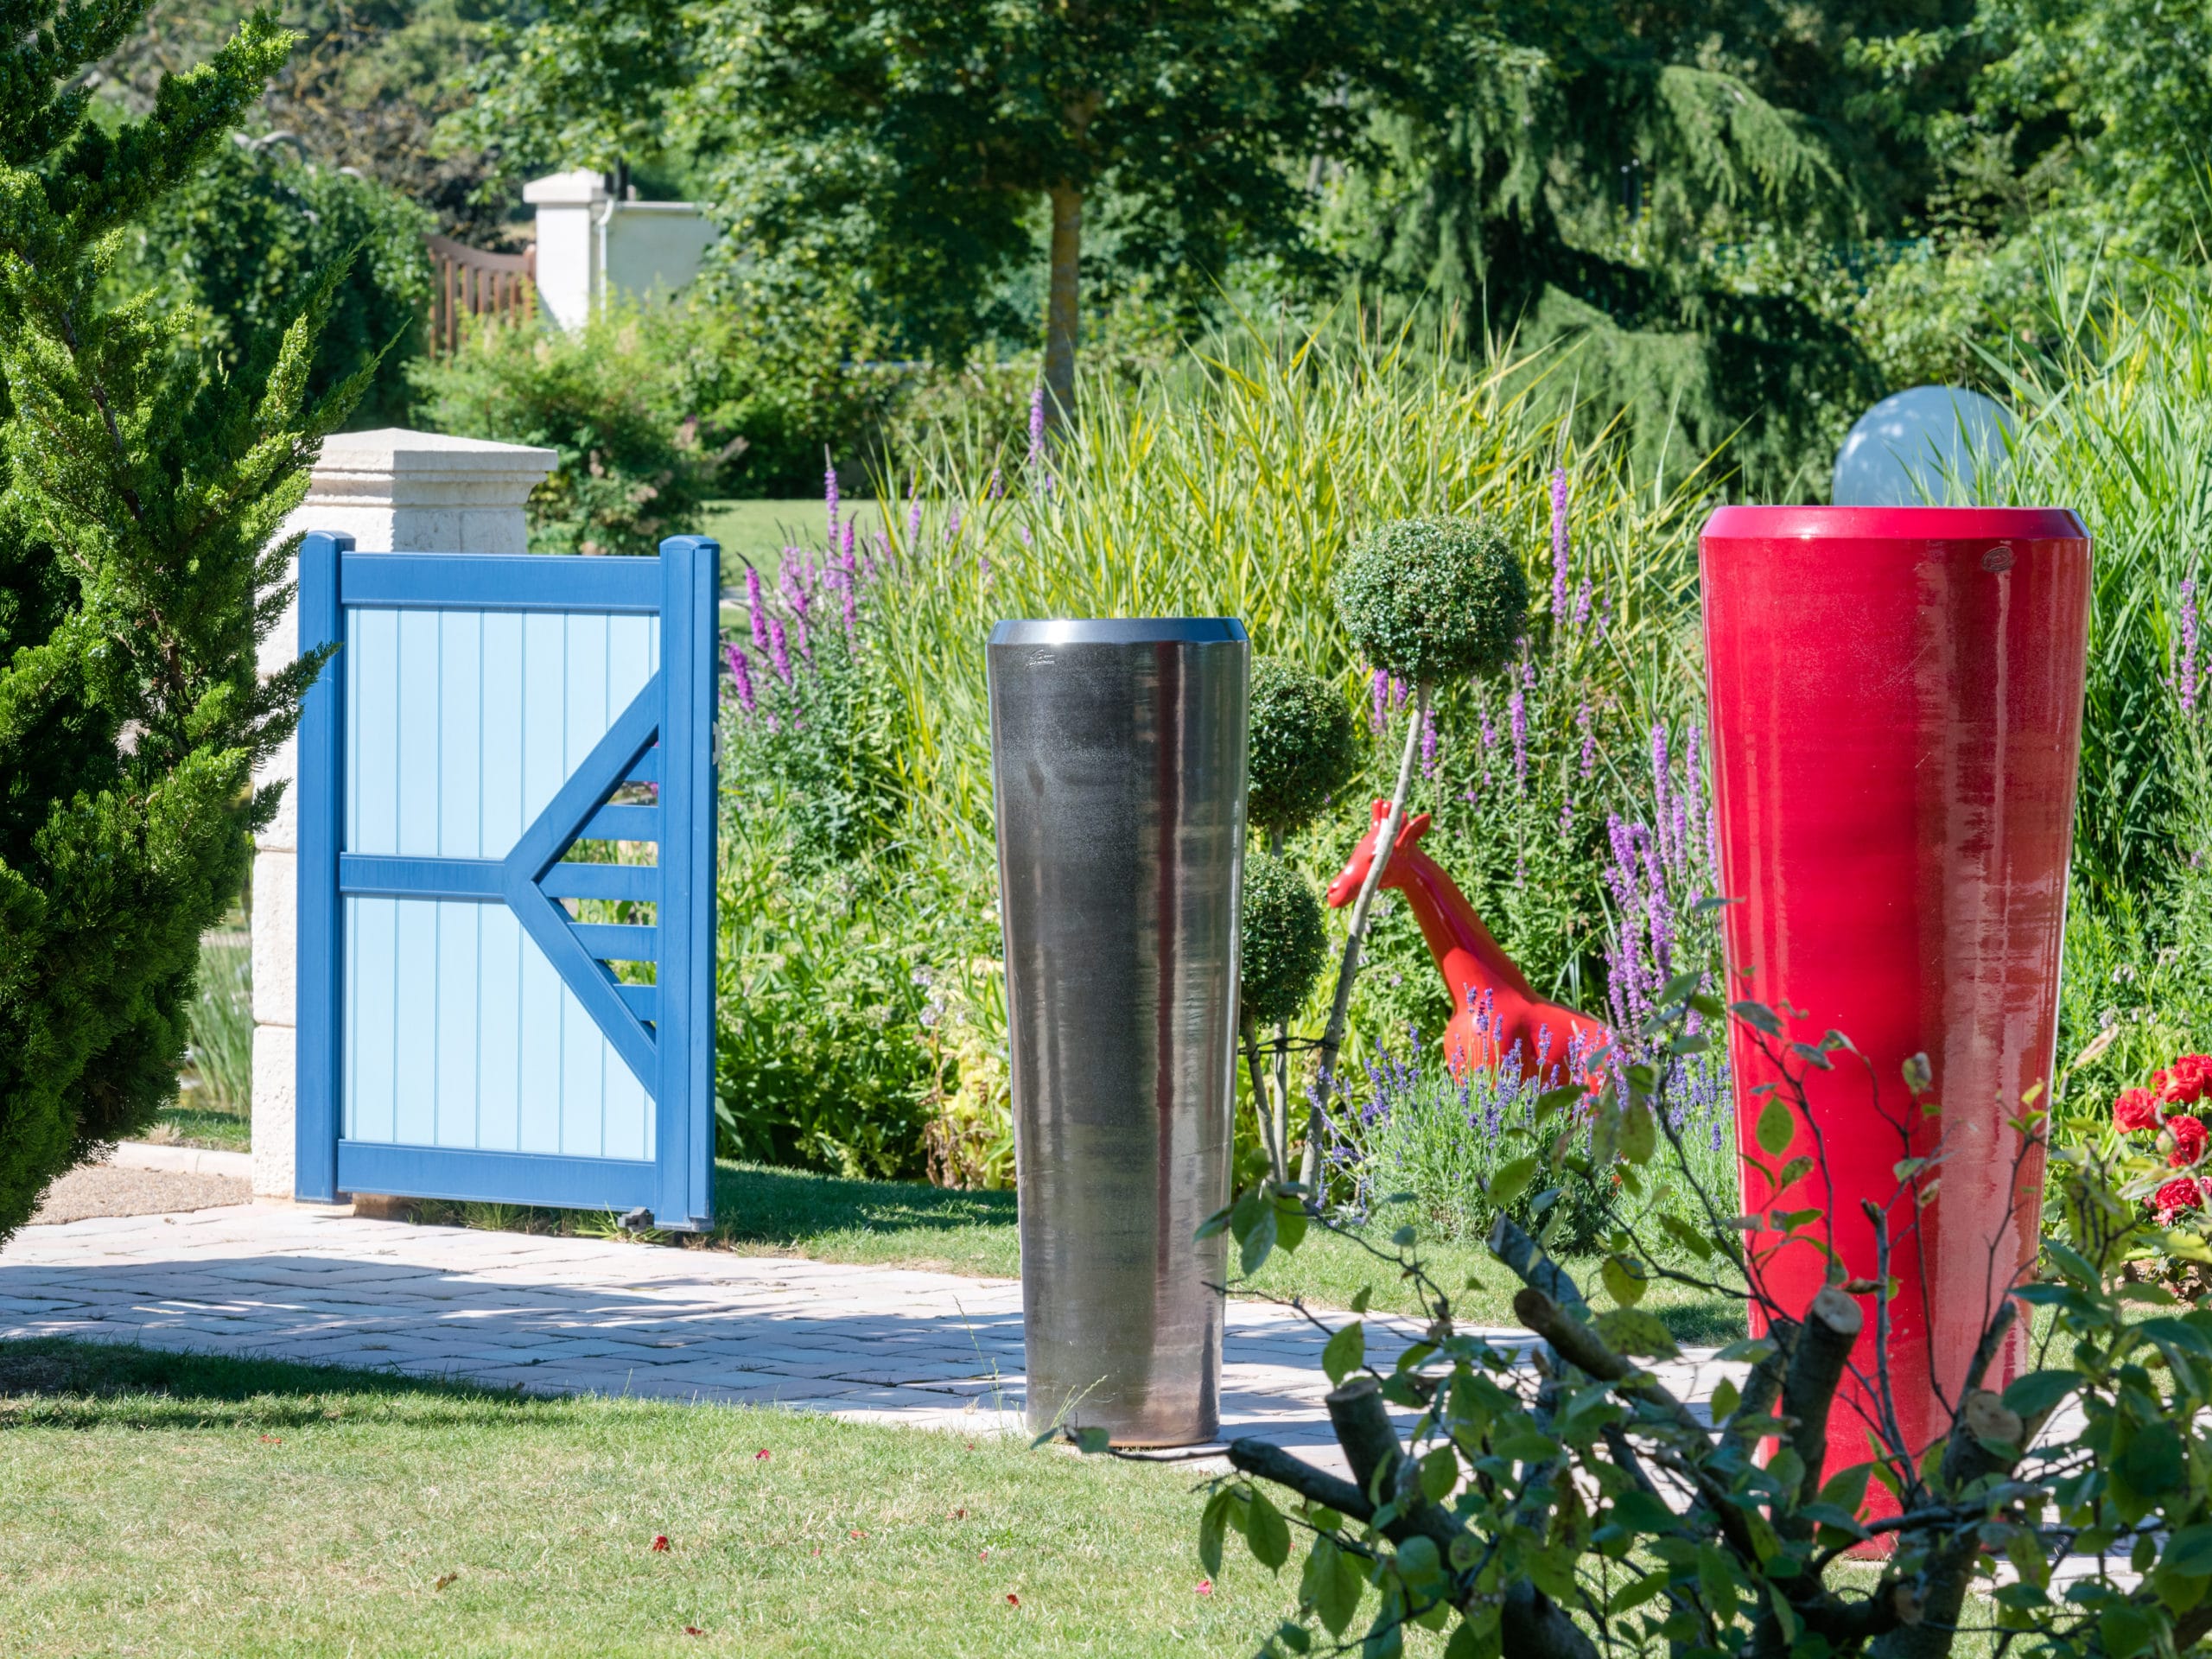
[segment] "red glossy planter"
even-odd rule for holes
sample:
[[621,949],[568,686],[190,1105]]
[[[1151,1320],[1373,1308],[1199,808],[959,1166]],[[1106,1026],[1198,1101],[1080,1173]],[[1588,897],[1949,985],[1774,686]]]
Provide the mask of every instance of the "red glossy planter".
[[[1816,1172],[1778,1195],[1745,1170],[1745,1211],[1820,1209],[1853,1274],[1874,1277],[1875,1234],[1860,1201],[1891,1202],[1904,1149],[1886,1119],[1909,1125],[1916,1156],[1943,1137],[1940,1185],[1913,1230],[1910,1201],[1895,1206],[1891,1370],[1900,1426],[1916,1454],[1945,1427],[1937,1392],[1952,1397],[1995,1298],[2036,1250],[2043,1172],[2039,1148],[2014,1173],[2019,1101],[2053,1071],[2060,958],[2084,689],[2091,544],[2077,517],[2059,509],[1744,507],[1717,511],[1701,533],[1700,555],[1719,849],[1731,995],[1803,1010],[1792,1038],[1842,1031],[1872,1063],[1813,1075],[1808,1097],[1826,1146],[1834,1201]],[[1825,1263],[1816,1250],[1793,1243],[1762,1269],[1765,1290],[1794,1316],[1823,1284]],[[1848,1377],[1828,1432],[1831,1471],[1866,1460],[1869,1400]],[[1741,1145],[1751,1151],[1769,1066],[1740,1029],[1731,1039]],[[1942,1115],[1925,1120],[1902,1080],[1904,1061],[1926,1054]],[[2025,1357],[2024,1321],[1988,1382],[2000,1388]],[[1875,1375],[1875,1334],[1871,1296],[1855,1369]]]

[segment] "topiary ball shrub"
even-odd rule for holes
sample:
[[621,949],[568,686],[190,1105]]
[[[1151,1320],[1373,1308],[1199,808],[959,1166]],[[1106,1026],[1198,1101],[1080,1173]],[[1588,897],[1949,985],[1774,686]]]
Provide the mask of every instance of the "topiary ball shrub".
[[1356,543],[1337,575],[1336,594],[1342,625],[1360,652],[1375,666],[1417,684],[1495,672],[1510,659],[1523,628],[1529,594],[1520,562],[1500,528],[1484,519],[1429,517],[1389,522]]
[[1245,862],[1240,968],[1243,1014],[1256,1023],[1269,1026],[1287,1021],[1303,1007],[1322,968],[1327,948],[1322,909],[1309,884],[1283,860],[1255,853]]
[[1262,657],[1254,662],[1250,685],[1249,756],[1249,823],[1262,832],[1289,834],[1304,826],[1358,773],[1361,760],[1354,719],[1345,700],[1315,675],[1281,659]]

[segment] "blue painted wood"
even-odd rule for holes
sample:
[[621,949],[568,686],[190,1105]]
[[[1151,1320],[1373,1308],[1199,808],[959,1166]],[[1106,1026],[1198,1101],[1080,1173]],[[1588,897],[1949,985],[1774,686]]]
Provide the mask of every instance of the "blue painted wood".
[[[652,561],[366,554],[311,536],[321,568],[302,556],[302,641],[345,640],[340,664],[310,696],[302,729],[301,1196],[361,1191],[653,1209],[662,1226],[702,1226],[711,1219],[714,678],[717,547],[700,538],[675,538]],[[652,926],[578,925],[562,899],[623,899],[654,906]],[[567,863],[563,855],[580,838],[658,842],[653,865]],[[609,794],[629,779],[657,784],[655,804],[608,804]],[[617,982],[606,960],[642,962],[655,983]],[[699,1052],[671,1058],[671,1026]]]
[[[299,733],[296,921],[299,954],[296,982],[295,1191],[300,1198],[332,1202],[337,1198],[336,1149],[341,1097],[341,1027],[337,874],[341,792],[340,741],[346,721],[343,668],[334,656],[304,695]],[[310,532],[303,538],[299,556],[298,637],[302,654],[340,646],[345,637],[340,603],[340,561],[353,548],[351,537]]]
[[604,557],[556,563],[543,555],[356,554],[345,562],[341,601],[349,608],[412,608],[442,610],[658,614],[662,602],[661,584],[652,560]]
[[579,840],[623,840],[639,842],[657,842],[659,838],[661,820],[658,807],[639,804],[603,805],[586,822]]
[[663,950],[657,971],[660,1000],[657,1035],[660,1071],[655,1086],[659,1144],[675,1152],[660,1159],[656,1216],[686,1216],[696,1225],[711,1225],[714,1121],[715,843],[717,803],[714,735],[720,545],[709,538],[680,536],[661,543],[662,602],[660,801],[667,819],[658,852],[664,887],[657,915]]
[[550,868],[538,885],[543,892],[555,897],[655,903],[660,892],[659,872],[654,866],[574,862],[556,862]]
[[340,890],[345,893],[445,899],[499,899],[502,895],[500,861],[468,858],[411,858],[342,854],[338,860]]
[[656,1196],[654,1165],[649,1161],[393,1146],[344,1141],[336,1144],[335,1165],[341,1190],[416,1196],[435,1196],[466,1201],[518,1203],[556,1207],[625,1210],[652,1205]]

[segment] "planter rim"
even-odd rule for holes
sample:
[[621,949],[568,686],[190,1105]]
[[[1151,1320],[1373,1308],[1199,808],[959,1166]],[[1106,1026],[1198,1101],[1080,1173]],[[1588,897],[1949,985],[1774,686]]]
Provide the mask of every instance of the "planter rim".
[[1861,506],[1730,505],[1715,509],[1700,532],[1702,542],[1745,539],[1944,540],[1981,537],[2031,540],[2088,540],[2089,532],[2072,509],[2050,506]]

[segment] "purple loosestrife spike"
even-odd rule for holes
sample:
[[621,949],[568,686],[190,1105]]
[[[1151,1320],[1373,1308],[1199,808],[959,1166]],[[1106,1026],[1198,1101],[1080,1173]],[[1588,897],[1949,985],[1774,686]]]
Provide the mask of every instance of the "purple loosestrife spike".
[[1421,755],[1424,777],[1433,779],[1437,773],[1437,757],[1439,741],[1433,707],[1424,710],[1421,745]]
[[2199,625],[2196,586],[2192,578],[2182,582],[2179,591],[2179,620],[2180,648],[2177,664],[2177,686],[2181,711],[2186,717],[2195,714],[2200,687],[2197,656]]
[[1552,544],[1554,560],[1553,614],[1556,621],[1567,612],[1569,545],[1567,511],[1567,474],[1563,467],[1554,470],[1551,477]]
[[747,594],[751,619],[752,635],[755,649],[764,653],[769,649],[766,619],[760,578],[757,569],[748,565],[747,574]]
[[1665,723],[1656,721],[1650,730],[1650,755],[1656,803],[1655,823],[1660,842],[1659,853],[1662,861],[1668,858],[1669,849],[1665,844],[1665,837],[1671,817],[1669,750]]
[[1370,723],[1373,732],[1379,736],[1387,728],[1389,688],[1389,676],[1379,668],[1373,671],[1371,684],[1371,709]]
[[1024,546],[1030,545],[1032,541],[1031,532],[1027,527],[1025,525],[1019,528],[1020,539]]
[[849,643],[855,639],[856,631],[857,611],[855,583],[849,579],[843,584],[842,597],[842,622]]
[[792,683],[793,677],[789,654],[785,632],[780,620],[771,616],[768,625],[768,650],[771,666],[779,679],[787,686]]
[[918,536],[922,520],[922,504],[915,499],[910,505],[907,530],[910,541]]
[[1389,681],[1392,709],[1402,707],[1411,696],[1411,685],[1393,675]]
[[1481,730],[1485,753],[1494,752],[1498,746],[1498,736],[1486,703],[1481,707]]
[[793,625],[797,638],[797,642],[802,660],[810,669],[813,664],[807,623],[804,614],[801,614],[794,618]]
[[1589,623],[1592,601],[1592,588],[1590,578],[1585,575],[1578,584],[1572,619],[1572,626],[1579,631]]
[[840,496],[837,474],[832,463],[825,470],[824,498],[827,513],[829,543],[833,546],[836,544],[839,535],[839,518]]
[[1525,693],[1517,687],[1509,696],[1508,704],[1514,752],[1516,792],[1525,794],[1528,777],[1528,727]]
[[854,553],[855,525],[854,522],[849,520],[844,524],[842,548],[842,551],[848,558]]
[[991,499],[995,499],[1003,497],[1003,483],[1000,469],[995,467],[991,473],[986,493]]
[[725,647],[726,658],[739,703],[746,715],[749,716],[754,713],[756,707],[756,696],[751,677],[748,661],[744,652],[733,642]]
[[957,538],[960,531],[961,518],[958,505],[957,502],[950,508],[946,532],[946,538],[949,542]]
[[1578,722],[1584,734],[1580,757],[1580,777],[1586,781],[1594,776],[1598,751],[1592,712],[1588,704],[1584,703],[1579,711]]
[[1029,442],[1028,459],[1033,464],[1042,459],[1045,452],[1046,422],[1046,390],[1040,384],[1033,390],[1029,414]]
[[1683,798],[1690,805],[1687,817],[1684,856],[1690,865],[1702,866],[1705,855],[1702,833],[1702,814],[1694,809],[1705,796],[1702,726],[1694,721],[1688,728],[1685,745]]

